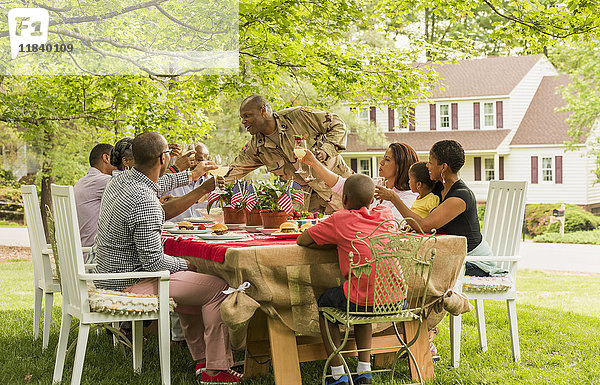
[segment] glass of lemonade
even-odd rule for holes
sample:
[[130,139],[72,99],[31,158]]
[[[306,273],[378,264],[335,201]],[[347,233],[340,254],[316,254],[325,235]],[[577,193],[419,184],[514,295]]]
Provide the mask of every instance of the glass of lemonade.
[[216,155],[214,159],[215,162],[218,166],[218,168],[214,170],[209,171],[210,174],[214,176],[215,180],[215,186],[214,193],[221,194],[225,194],[226,192],[218,186],[217,182],[217,178],[218,176],[222,176],[224,177],[227,173],[229,169],[230,168],[226,165],[223,164],[227,162],[225,157],[225,162],[223,160],[221,156],[220,155]]
[[293,151],[295,156],[299,159],[300,162],[299,167],[295,172],[296,173],[303,173],[306,171],[302,168],[302,164],[301,159],[304,158],[305,154],[306,154],[307,148],[306,140],[301,139],[303,140],[296,139],[296,142],[295,147]]

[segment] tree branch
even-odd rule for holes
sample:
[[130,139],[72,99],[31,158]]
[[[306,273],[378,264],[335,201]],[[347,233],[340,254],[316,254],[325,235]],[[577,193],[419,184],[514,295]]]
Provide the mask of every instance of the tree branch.
[[[520,18],[515,17],[501,13],[489,0],[483,0],[483,2],[491,8],[493,12],[494,12],[501,17],[519,24],[523,25],[532,29],[544,35],[556,38],[563,39],[573,35],[588,33],[589,32],[600,27],[599,25],[588,27],[587,26],[583,29],[564,34],[560,34],[548,32],[532,23],[524,20]],[[558,26],[552,25],[553,28],[562,29],[564,28]]]

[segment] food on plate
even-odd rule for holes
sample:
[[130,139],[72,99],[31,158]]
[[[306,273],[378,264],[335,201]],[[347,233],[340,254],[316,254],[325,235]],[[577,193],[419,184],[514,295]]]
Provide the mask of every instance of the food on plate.
[[194,230],[194,226],[191,222],[187,221],[181,221],[183,222],[178,222],[177,225],[180,231],[181,230]]
[[301,227],[300,225],[299,231],[302,232],[303,232],[314,225],[310,224],[311,223],[304,223]]
[[321,213],[312,213],[304,211],[302,212],[294,211],[288,216],[288,220],[312,219],[316,219],[323,218],[324,215]]
[[298,227],[296,223],[294,222],[287,221],[280,225],[280,232],[283,233],[293,233],[298,232]]
[[212,227],[213,233],[211,234],[216,235],[223,235],[227,233],[228,229],[228,227],[224,224],[217,223]]

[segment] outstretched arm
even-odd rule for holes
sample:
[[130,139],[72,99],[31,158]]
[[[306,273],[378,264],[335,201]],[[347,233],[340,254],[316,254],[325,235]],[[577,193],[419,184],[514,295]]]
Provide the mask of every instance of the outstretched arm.
[[446,224],[466,210],[466,202],[457,197],[451,197],[447,199],[431,212],[427,217],[423,218],[409,209],[396,193],[392,190],[382,186],[376,186],[375,197],[379,199],[391,201],[401,214],[414,229],[418,226],[412,226],[412,223],[416,222],[424,232],[431,232],[432,229],[438,229]]
[[163,205],[163,209],[165,213],[165,218],[170,219],[182,213],[207,194],[215,188],[215,180],[213,176],[202,183],[202,184],[190,192],[182,196],[171,198],[166,201]]
[[302,162],[312,167],[315,172],[329,187],[333,187],[338,181],[339,176],[327,168],[323,163],[316,159],[315,155],[309,150],[307,150],[305,155],[302,160]]

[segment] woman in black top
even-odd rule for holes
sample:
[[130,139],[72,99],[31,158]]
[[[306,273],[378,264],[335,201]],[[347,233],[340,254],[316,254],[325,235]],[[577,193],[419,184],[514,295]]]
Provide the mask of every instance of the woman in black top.
[[[376,186],[376,198],[392,201],[404,218],[411,218],[416,221],[423,231],[430,232],[437,228],[437,233],[463,236],[467,237],[467,255],[487,256],[492,254],[491,250],[481,233],[477,213],[477,206],[474,194],[458,176],[458,172],[465,163],[464,151],[460,143],[453,140],[443,140],[435,143],[430,150],[428,166],[431,179],[439,181],[433,192],[440,196],[440,205],[424,218],[411,211],[401,200],[394,197],[393,191],[381,186]],[[499,268],[492,262],[466,262],[466,274],[480,276],[496,276],[505,275],[507,271]]]

